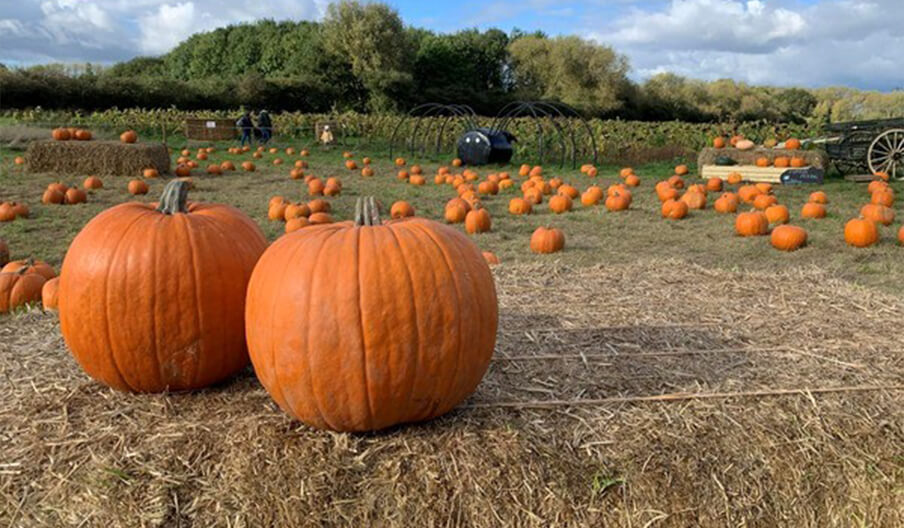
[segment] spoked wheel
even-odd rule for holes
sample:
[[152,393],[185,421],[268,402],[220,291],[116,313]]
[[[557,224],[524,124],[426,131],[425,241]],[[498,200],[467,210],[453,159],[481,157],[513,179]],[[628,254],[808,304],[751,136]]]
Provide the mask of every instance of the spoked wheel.
[[904,129],[891,129],[880,134],[875,139],[870,146],[868,152],[868,157],[869,167],[873,174],[880,173],[885,173],[892,179],[904,179]]

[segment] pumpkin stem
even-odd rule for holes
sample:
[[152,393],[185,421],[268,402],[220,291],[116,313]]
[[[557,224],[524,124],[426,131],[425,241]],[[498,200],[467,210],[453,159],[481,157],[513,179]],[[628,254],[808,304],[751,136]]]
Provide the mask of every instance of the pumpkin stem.
[[170,215],[178,213],[187,213],[187,200],[189,188],[189,182],[177,179],[169,182],[165,187],[156,211]]
[[382,224],[379,214],[379,207],[374,197],[361,197],[356,201],[355,218],[355,222],[356,226],[378,226]]

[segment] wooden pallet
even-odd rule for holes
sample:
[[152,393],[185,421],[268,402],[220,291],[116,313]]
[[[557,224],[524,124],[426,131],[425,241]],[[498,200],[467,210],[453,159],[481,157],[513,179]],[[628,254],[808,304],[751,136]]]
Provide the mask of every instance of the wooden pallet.
[[724,180],[728,180],[728,175],[735,172],[740,173],[744,181],[779,184],[783,183],[782,175],[789,171],[799,171],[812,170],[813,167],[792,168],[760,167],[752,165],[721,166],[713,165],[704,165],[701,171],[702,177],[707,179],[715,177]]

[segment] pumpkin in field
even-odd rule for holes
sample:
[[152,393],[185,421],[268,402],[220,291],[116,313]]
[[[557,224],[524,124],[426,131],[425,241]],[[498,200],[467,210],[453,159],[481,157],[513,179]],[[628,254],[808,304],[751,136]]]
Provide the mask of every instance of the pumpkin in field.
[[790,159],[790,166],[793,168],[800,168],[807,167],[808,163],[805,158],[797,157],[795,156]]
[[364,177],[372,177],[374,176],[374,172],[372,168],[368,166],[365,166],[361,171],[361,176]]
[[103,183],[101,179],[95,176],[89,176],[84,180],[83,184],[83,188],[87,190],[97,190],[103,188]]
[[446,204],[444,211],[444,217],[447,223],[455,224],[464,222],[467,214],[470,210],[470,204],[466,201],[460,198],[454,198]]
[[158,206],[135,202],[118,205],[99,214],[82,229],[68,249],[60,275],[59,296],[60,326],[67,346],[88,375],[116,389],[139,392],[179,391],[203,387],[224,380],[244,368],[248,362],[243,323],[246,286],[255,264],[268,243],[255,222],[236,209],[227,205],[187,203],[188,184],[180,179],[168,182]]
[[6,241],[0,238],[0,269],[4,266],[9,262],[10,256],[9,247]]
[[567,195],[562,194],[551,197],[549,200],[549,207],[551,212],[558,214],[564,213],[572,210],[573,204],[572,199]]
[[68,129],[64,128],[56,128],[51,133],[52,139],[56,141],[66,141],[71,139],[71,135]]
[[875,204],[867,204],[861,208],[860,213],[863,218],[870,220],[878,224],[881,224],[885,226],[891,225],[894,221],[895,217],[895,211],[891,208],[883,205]]
[[736,218],[735,226],[737,234],[743,237],[767,235],[769,223],[765,214],[761,211],[751,211],[738,214]]
[[777,199],[775,196],[768,194],[760,194],[755,197],[753,203],[754,208],[761,210],[764,210],[772,206],[777,204]]
[[244,171],[249,172],[255,172],[256,168],[255,164],[250,161],[246,161],[241,164],[241,165]]
[[753,141],[743,139],[738,141],[735,145],[736,148],[740,150],[750,150],[754,149],[756,145]]
[[222,175],[223,171],[223,170],[219,164],[211,164],[207,167],[206,172],[207,174],[216,176],[217,175]]
[[899,244],[904,245],[904,226],[902,226],[899,230],[897,236],[897,237]]
[[828,199],[826,193],[822,191],[815,191],[809,195],[808,201],[811,203],[824,204],[828,204]]
[[7,222],[15,220],[17,218],[27,218],[29,214],[29,209],[25,204],[14,202],[0,202],[0,222]]
[[284,201],[278,201],[276,202],[271,202],[268,208],[268,219],[272,221],[286,221],[286,212],[289,204]]
[[713,139],[713,147],[717,149],[721,149],[725,147],[726,146],[726,142],[724,138],[725,137],[717,137]]
[[85,203],[87,200],[87,196],[85,192],[81,189],[75,188],[74,187],[67,190],[64,196],[64,203],[72,205],[76,204]]
[[678,174],[672,176],[667,180],[670,185],[676,189],[683,189],[685,185],[683,178]]
[[25,164],[25,160],[23,157],[19,156],[18,156],[14,158],[14,164],[17,165],[23,165]]
[[[296,218],[307,217],[311,214],[310,207],[304,203],[286,203],[286,206],[283,215],[284,220],[288,221]],[[284,201],[279,203],[285,203]]]
[[725,214],[736,212],[739,204],[737,197],[732,193],[725,193],[713,202],[714,208],[717,212]]
[[43,194],[41,200],[42,204],[48,205],[55,204],[61,204],[64,202],[65,196],[61,191],[54,189],[47,189]]
[[47,279],[40,274],[28,272],[23,268],[16,271],[0,271],[0,315],[30,303],[35,303],[41,300],[42,289]]
[[313,225],[317,225],[330,224],[335,222],[332,216],[325,212],[317,212],[312,214],[308,217],[308,221]]
[[662,204],[661,211],[662,217],[671,220],[678,220],[686,217],[689,209],[687,203],[677,200],[672,199],[666,201]]
[[707,200],[706,195],[698,191],[688,191],[681,196],[680,201],[684,202],[688,207],[690,209],[701,210],[705,208]]
[[470,209],[465,218],[465,229],[467,233],[474,234],[487,232],[491,230],[491,219],[487,209],[480,207]]
[[785,148],[789,150],[799,150],[801,147],[801,143],[798,139],[794,138],[790,138],[785,141]]
[[308,226],[311,225],[310,221],[305,217],[298,217],[287,221],[284,230],[286,234],[291,233]]
[[131,180],[128,184],[128,192],[133,195],[141,195],[149,193],[149,187],[144,181],[135,179],[137,180]]
[[736,172],[732,172],[727,175],[727,180],[729,184],[734,185],[740,184],[743,180],[742,174]]
[[499,258],[493,253],[489,251],[483,251],[482,254],[487,264],[492,267],[500,264]]
[[557,190],[557,193],[561,195],[566,196],[572,200],[576,199],[580,196],[580,192],[576,188],[572,186],[567,184],[560,185]]
[[796,226],[786,225],[782,225],[773,229],[771,236],[771,243],[774,248],[783,251],[794,251],[802,247],[806,244],[808,236],[806,230]]
[[421,174],[412,174],[409,178],[409,184],[417,186],[421,186],[425,185],[426,181],[425,177]]
[[687,175],[689,173],[689,169],[687,166],[682,164],[675,167],[674,172],[676,175],[683,176]]
[[411,217],[415,215],[415,211],[412,205],[405,201],[398,201],[393,203],[391,207],[390,214],[391,218],[396,219]]
[[847,244],[855,247],[862,248],[868,247],[877,243],[879,239],[879,233],[875,223],[871,220],[860,218],[850,220],[845,226],[844,231],[844,238]]
[[764,212],[770,224],[786,224],[790,219],[790,214],[788,209],[786,206],[777,204],[767,207]]
[[890,177],[888,173],[880,171],[881,172],[875,172],[873,176],[877,179],[885,182],[889,181]]
[[27,274],[37,274],[42,276],[46,281],[57,276],[56,272],[53,267],[44,261],[31,259],[13,261],[0,268],[0,272],[12,273],[22,271]]
[[58,293],[59,287],[59,277],[54,277],[54,278],[47,280],[42,287],[42,303],[45,310],[57,310],[58,308],[59,297]]
[[327,213],[331,212],[332,208],[330,202],[323,199],[318,198],[311,201],[307,204],[312,214],[315,213]]
[[732,147],[736,147],[739,142],[745,139],[742,135],[735,135],[731,137],[729,142]]
[[873,194],[877,192],[886,190],[889,186],[885,181],[879,180],[874,180],[869,183],[868,189],[868,193]]
[[719,178],[714,177],[708,179],[705,185],[706,190],[712,192],[718,192],[722,191],[723,187],[723,181]]
[[625,191],[616,191],[607,197],[605,203],[607,210],[614,212],[623,211],[629,209],[632,201],[631,195]]
[[870,202],[873,204],[886,206],[887,207],[892,207],[894,203],[895,199],[893,191],[889,188],[888,189],[882,190],[872,193]]
[[825,206],[822,204],[811,202],[807,202],[803,207],[801,211],[801,217],[808,219],[821,219],[826,217],[827,213]]
[[406,165],[406,161],[404,158],[398,157],[400,158],[396,158],[394,162],[397,167],[402,167]]
[[516,197],[509,201],[508,209],[510,214],[517,215],[521,215],[530,214],[532,211],[532,206],[530,202],[522,198]]
[[325,186],[324,182],[318,178],[313,178],[307,183],[308,189],[308,196],[322,196]]
[[478,188],[478,193],[484,195],[494,195],[498,194],[499,188],[498,184],[492,181],[487,180],[479,183]]
[[790,158],[783,156],[779,156],[774,159],[773,165],[777,168],[786,168],[790,166]]
[[534,231],[530,239],[530,248],[532,252],[540,254],[548,254],[557,252],[563,250],[565,246],[565,236],[563,232],[557,228],[545,227],[541,226]]
[[619,176],[623,179],[632,174],[634,174],[634,169],[631,167],[625,167],[620,170]]
[[769,159],[764,157],[760,157],[756,159],[755,163],[757,167],[769,167],[770,165]]
[[137,132],[130,130],[124,132],[120,135],[120,139],[122,143],[132,144],[137,142],[138,138]]
[[752,204],[758,195],[762,194],[762,191],[753,185],[744,185],[739,188],[737,194],[740,200],[745,203],[750,203]]
[[450,411],[474,391],[487,370],[494,349],[498,315],[494,281],[486,261],[476,245],[458,231],[423,218],[410,218],[382,225],[374,199],[363,199],[356,208],[355,221],[304,228],[304,236],[290,235],[279,239],[263,254],[248,284],[245,324],[250,355],[258,378],[280,407],[290,415],[314,427],[342,431],[368,431],[431,419]]
[[634,174],[630,174],[624,178],[625,185],[632,187],[636,187],[640,185],[641,181],[638,176]]

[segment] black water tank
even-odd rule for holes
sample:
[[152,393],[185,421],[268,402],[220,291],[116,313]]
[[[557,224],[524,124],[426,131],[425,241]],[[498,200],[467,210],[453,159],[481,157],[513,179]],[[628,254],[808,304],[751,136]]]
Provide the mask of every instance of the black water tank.
[[496,131],[486,128],[479,128],[467,131],[458,141],[458,156],[465,165],[478,166],[490,164],[506,164],[511,160],[513,153],[512,142],[516,141],[515,137],[506,131]]

